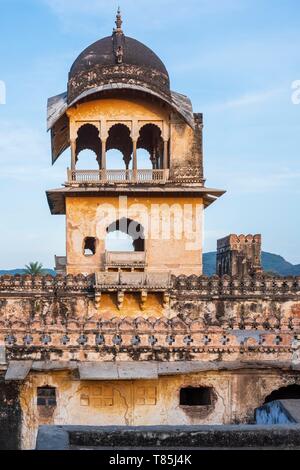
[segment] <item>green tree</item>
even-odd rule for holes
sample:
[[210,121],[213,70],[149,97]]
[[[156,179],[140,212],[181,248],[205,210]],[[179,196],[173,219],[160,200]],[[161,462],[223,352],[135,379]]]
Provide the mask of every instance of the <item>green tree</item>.
[[25,274],[38,275],[44,274],[45,273],[42,263],[36,262],[32,262],[25,266]]

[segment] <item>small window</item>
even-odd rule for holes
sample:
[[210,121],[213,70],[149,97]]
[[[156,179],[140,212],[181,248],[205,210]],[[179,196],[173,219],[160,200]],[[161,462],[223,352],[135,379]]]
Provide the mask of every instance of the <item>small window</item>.
[[86,237],[84,241],[84,255],[87,256],[91,256],[95,255],[96,251],[96,238],[92,237]]
[[56,402],[56,389],[53,387],[45,386],[47,387],[39,387],[37,390],[37,405],[40,406],[55,407],[57,403]]
[[187,387],[180,390],[180,405],[187,406],[207,406],[212,405],[212,387]]

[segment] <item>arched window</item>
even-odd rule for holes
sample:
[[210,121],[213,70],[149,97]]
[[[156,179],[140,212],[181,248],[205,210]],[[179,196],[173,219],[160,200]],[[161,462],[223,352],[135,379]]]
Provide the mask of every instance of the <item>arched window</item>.
[[[139,138],[137,142],[137,148],[144,150],[138,152],[138,168],[143,169],[151,168],[155,169],[159,169],[163,168],[163,155],[164,147],[160,129],[157,125],[149,123],[144,125],[140,130]],[[147,153],[146,155],[145,150]]]
[[76,169],[79,170],[99,170],[99,167],[98,158],[94,151],[86,149],[80,152],[77,156],[77,160]]
[[142,148],[141,148],[137,150],[137,168],[140,169],[153,169],[153,162],[151,161],[151,157],[150,152]]
[[109,170],[115,170],[124,169],[125,167],[124,157],[121,151],[114,149],[110,149],[106,154],[106,158],[107,164],[106,168]]
[[300,385],[294,384],[283,387],[282,387],[278,389],[271,392],[265,399],[264,404],[277,400],[290,399],[300,399]]
[[[130,162],[133,150],[133,146],[129,128],[123,124],[115,124],[110,128],[106,146],[107,156],[106,161],[106,165],[107,169],[120,169],[125,168],[129,169]],[[121,162],[120,156],[119,152],[123,155],[123,162]],[[116,167],[117,164],[122,166]],[[109,152],[113,150],[115,152]]]
[[[101,162],[101,142],[98,129],[94,125],[90,124],[85,124],[79,128],[76,143],[76,163],[77,161],[76,169],[99,169]],[[80,159],[78,158],[80,153]]]
[[94,256],[96,253],[96,238],[92,237],[86,237],[84,240],[83,252],[85,256]]
[[141,252],[145,251],[145,247],[144,230],[142,226],[138,223],[134,221],[124,218],[123,218],[114,222],[107,228],[106,247],[106,251],[136,251]]

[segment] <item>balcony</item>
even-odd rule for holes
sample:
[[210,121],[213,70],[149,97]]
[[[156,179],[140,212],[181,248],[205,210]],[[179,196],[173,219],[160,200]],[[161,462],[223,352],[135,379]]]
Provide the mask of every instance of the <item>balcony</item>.
[[117,286],[121,289],[129,288],[134,289],[153,289],[162,291],[170,288],[171,282],[171,277],[169,272],[148,272],[150,273],[142,272],[96,272],[96,288],[101,289],[109,288],[113,286]]
[[112,252],[106,251],[105,256],[105,270],[118,270],[127,269],[133,271],[136,269],[143,270],[146,265],[146,252]]
[[150,170],[147,169],[135,170],[73,170],[68,169],[68,185],[86,185],[121,184],[135,183],[136,184],[165,184],[169,179],[169,169]]

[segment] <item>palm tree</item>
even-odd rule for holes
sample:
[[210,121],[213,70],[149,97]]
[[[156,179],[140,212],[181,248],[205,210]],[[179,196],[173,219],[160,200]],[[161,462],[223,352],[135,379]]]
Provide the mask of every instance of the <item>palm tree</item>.
[[30,262],[29,264],[25,266],[25,274],[36,275],[40,275],[45,273],[45,271],[43,268],[43,267],[42,263],[36,262]]

